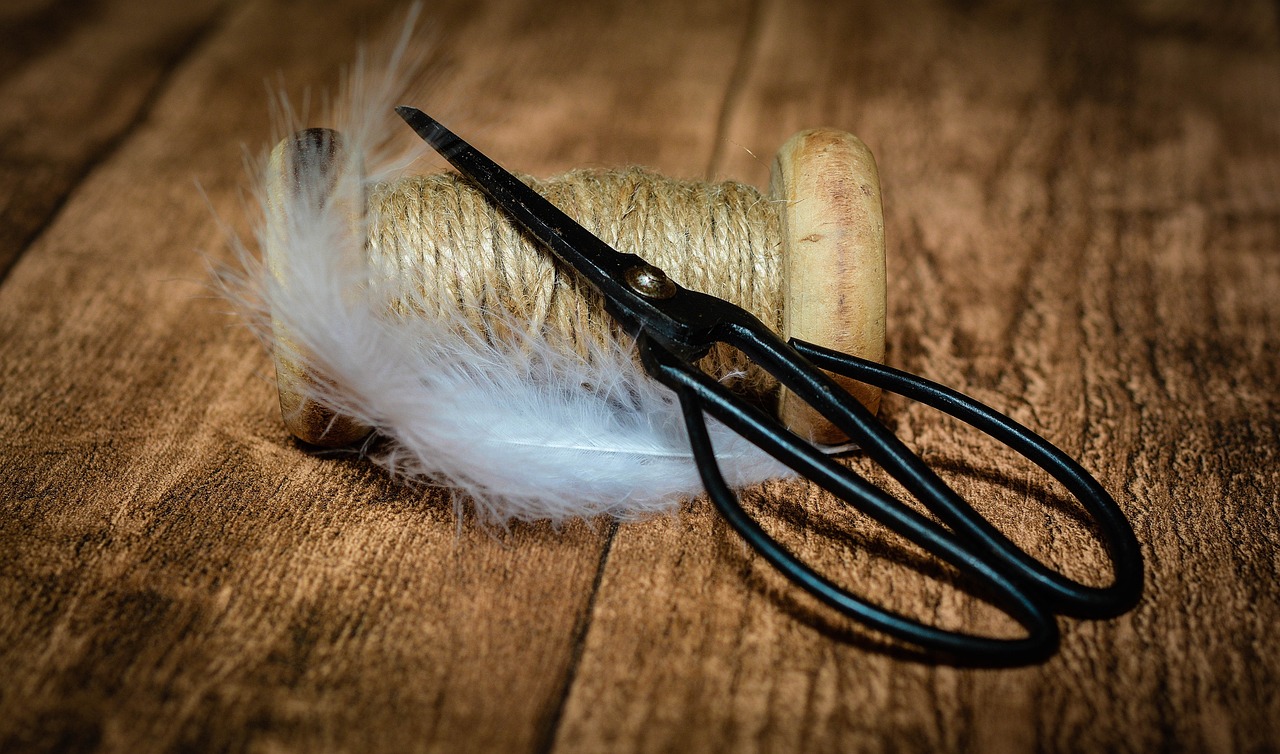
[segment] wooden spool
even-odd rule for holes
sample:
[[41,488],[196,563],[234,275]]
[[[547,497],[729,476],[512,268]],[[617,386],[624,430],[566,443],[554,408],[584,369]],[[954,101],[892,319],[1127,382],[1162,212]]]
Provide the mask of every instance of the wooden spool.
[[[853,134],[827,128],[798,132],[781,147],[773,163],[769,197],[780,204],[782,236],[783,334],[787,338],[796,338],[875,361],[883,361],[885,342],[885,274],[884,229],[878,175],[873,155]],[[273,150],[268,169],[268,224],[265,254],[269,268],[281,279],[287,279],[282,268],[287,263],[281,242],[289,221],[282,214],[289,193],[305,190],[312,196],[323,195],[314,187],[299,186],[300,164],[312,166],[307,174],[333,177],[343,143],[336,132],[312,129],[285,139]],[[365,438],[370,430],[306,399],[307,387],[320,379],[288,355],[298,353],[294,348],[276,348],[275,360],[280,403],[285,425],[300,441],[324,447],[346,446]],[[842,444],[848,438],[785,388],[779,395],[778,416],[789,429],[819,444]],[[880,390],[836,376],[838,381],[874,413],[878,409]],[[275,326],[276,341],[291,345],[289,333]]]

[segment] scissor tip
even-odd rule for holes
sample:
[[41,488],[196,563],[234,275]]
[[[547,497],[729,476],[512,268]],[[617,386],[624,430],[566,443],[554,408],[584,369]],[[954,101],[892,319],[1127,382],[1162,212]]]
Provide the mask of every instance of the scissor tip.
[[396,113],[403,118],[421,112],[412,106],[402,106],[394,107]]

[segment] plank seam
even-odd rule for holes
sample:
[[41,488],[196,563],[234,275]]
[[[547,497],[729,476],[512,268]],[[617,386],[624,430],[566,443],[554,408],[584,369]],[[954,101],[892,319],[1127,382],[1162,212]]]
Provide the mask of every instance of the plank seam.
[[714,179],[725,154],[729,128],[733,114],[737,111],[746,79],[754,65],[762,34],[764,0],[752,0],[747,16],[747,24],[735,63],[730,76],[717,118],[713,136],[712,152],[704,175],[709,181]]
[[601,552],[588,600],[581,620],[576,628],[572,652],[565,679],[540,741],[534,750],[543,753],[551,751],[555,743],[570,695],[574,687],[581,662],[585,652],[586,641],[592,625],[598,596],[600,591],[609,556],[620,525],[616,518],[610,522],[605,542]]
[[195,27],[176,47],[177,52],[164,66],[126,125],[116,134],[107,140],[95,156],[85,163],[68,188],[51,206],[44,220],[29,233],[19,246],[19,250],[9,259],[0,258],[0,287],[4,284],[11,272],[45,233],[55,224],[70,201],[87,179],[102,165],[109,161],[148,118],[180,67],[197,54],[199,49],[223,23],[228,14],[227,5],[222,5],[203,23]]

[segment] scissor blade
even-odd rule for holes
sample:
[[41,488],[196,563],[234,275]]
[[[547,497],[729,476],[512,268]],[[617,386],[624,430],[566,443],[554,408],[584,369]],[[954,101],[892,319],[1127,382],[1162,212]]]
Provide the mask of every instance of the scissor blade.
[[613,313],[630,331],[652,325],[654,318],[665,319],[664,315],[648,301],[634,292],[625,282],[626,271],[648,264],[638,256],[617,251],[588,231],[544,198],[448,129],[416,108],[401,106],[395,110],[421,137],[462,174],[474,181],[490,200],[544,244],[563,262],[572,267],[603,294]]

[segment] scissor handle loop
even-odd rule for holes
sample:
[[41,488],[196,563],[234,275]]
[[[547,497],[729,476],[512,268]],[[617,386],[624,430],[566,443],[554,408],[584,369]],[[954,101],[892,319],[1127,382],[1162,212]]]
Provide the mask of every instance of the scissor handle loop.
[[[1029,429],[976,400],[931,381],[886,366],[798,340],[786,344],[755,320],[727,324],[720,340],[738,349],[830,420],[973,549],[999,562],[1012,579],[1024,584],[1054,613],[1087,618],[1113,617],[1130,609],[1140,599],[1143,578],[1140,548],[1129,522],[1103,487],[1071,457]],[[1051,569],[1022,550],[984,518],[860,404],[815,366],[897,393],[952,416],[1006,444],[1054,477],[1080,502],[1097,523],[1113,564],[1113,583],[1103,587],[1087,586]]]
[[[1056,650],[1060,634],[1053,617],[1004,574],[973,554],[954,534],[902,504],[782,427],[775,419],[746,404],[700,370],[642,336],[639,340],[640,354],[651,374],[675,391],[681,404],[692,449],[708,494],[721,514],[746,542],[791,581],[840,612],[901,640],[968,660],[1004,665],[1027,664],[1044,660]],[[898,534],[934,553],[990,590],[992,603],[1028,630],[1025,637],[1008,639],[985,637],[938,628],[874,604],[850,592],[813,569],[768,534],[743,508],[739,499],[723,478],[706,428],[704,411],[847,503],[853,505]]]

